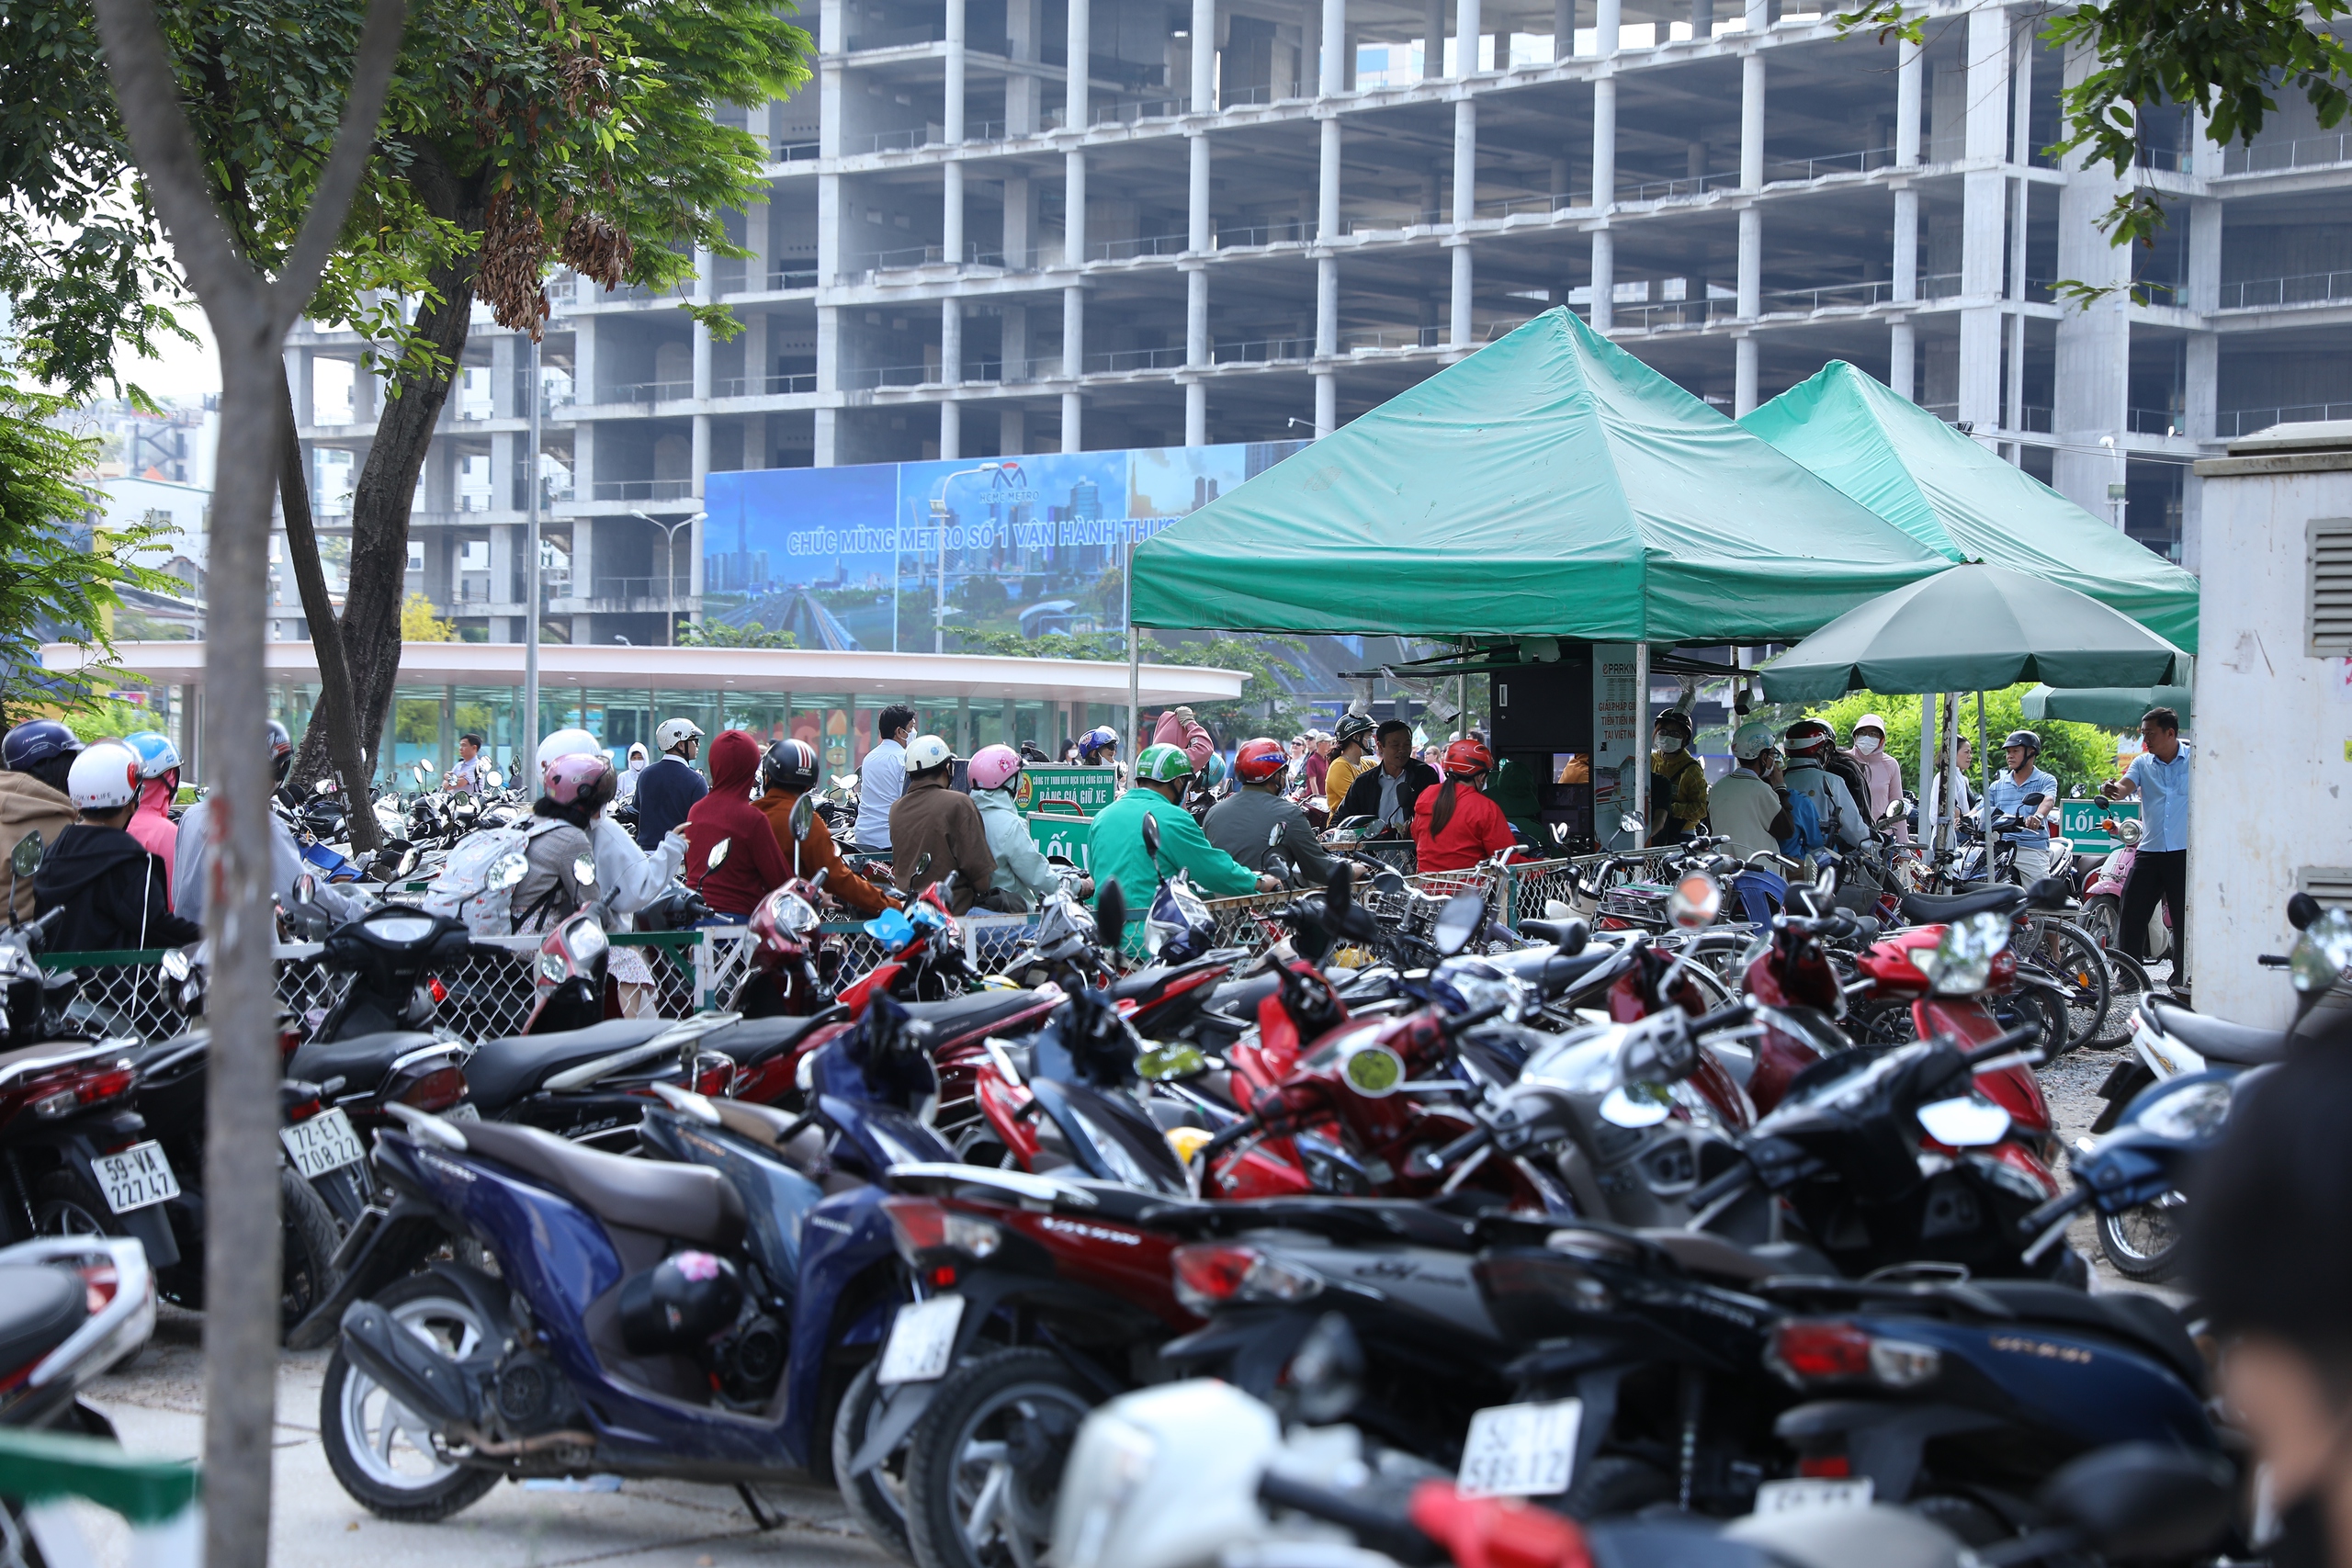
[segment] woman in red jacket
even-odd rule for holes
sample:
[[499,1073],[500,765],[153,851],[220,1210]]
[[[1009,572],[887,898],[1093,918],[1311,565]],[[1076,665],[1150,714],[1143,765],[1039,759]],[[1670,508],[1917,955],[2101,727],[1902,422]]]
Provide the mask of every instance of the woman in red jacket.
[[[741,924],[764,897],[793,874],[768,818],[751,802],[748,795],[761,761],[761,749],[747,732],[728,729],[714,740],[709,751],[711,780],[709,791],[690,808],[684,829],[688,848],[684,866],[686,884],[699,893],[713,912],[712,924]],[[707,864],[712,851],[724,841],[729,851],[716,870]]]
[[1442,759],[1443,783],[1436,790],[1423,789],[1415,802],[1413,830],[1419,873],[1466,869],[1498,852],[1514,846],[1516,840],[1501,808],[1482,791],[1493,763],[1492,754],[1483,742],[1466,738],[1452,742]]

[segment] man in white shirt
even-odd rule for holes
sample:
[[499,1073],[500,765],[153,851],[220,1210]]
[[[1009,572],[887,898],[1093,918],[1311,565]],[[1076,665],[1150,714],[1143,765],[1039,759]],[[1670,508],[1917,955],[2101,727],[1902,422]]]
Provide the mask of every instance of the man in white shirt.
[[1738,765],[1710,788],[1708,819],[1714,832],[1729,838],[1733,854],[1743,861],[1759,852],[1778,852],[1781,842],[1793,832],[1781,761],[1772,743],[1771,727],[1759,721],[1740,725],[1733,739],[1733,752]]
[[458,744],[458,762],[445,778],[445,788],[468,793],[480,793],[485,786],[481,775],[484,770],[479,757],[481,741],[481,736],[469,733],[459,738]]
[[2186,989],[2185,920],[2186,863],[2192,750],[2179,734],[2179,718],[2174,710],[2162,706],[2150,709],[2142,721],[2143,753],[2134,759],[2122,778],[2109,783],[2103,791],[2110,800],[2136,795],[2142,802],[2143,835],[2123,895],[2120,918],[2124,953],[2144,960],[2146,931],[2159,901],[2165,906],[2174,935],[2174,989]]
[[888,853],[891,851],[890,812],[904,792],[906,781],[905,743],[915,732],[912,709],[899,704],[883,709],[875,721],[878,741],[867,753],[858,773],[859,808],[855,823],[857,848],[865,853]]

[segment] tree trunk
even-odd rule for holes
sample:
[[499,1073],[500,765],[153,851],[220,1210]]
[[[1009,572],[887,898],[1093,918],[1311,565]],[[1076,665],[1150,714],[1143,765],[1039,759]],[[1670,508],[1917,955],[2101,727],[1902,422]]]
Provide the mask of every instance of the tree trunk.
[[296,577],[321,675],[321,698],[311,726],[324,730],[326,750],[338,777],[353,846],[357,852],[373,853],[382,847],[368,790],[370,777],[351,716],[355,710],[341,629],[330,600],[314,534],[308,481],[291,396],[281,361],[278,381],[278,488],[287,539],[287,553]]

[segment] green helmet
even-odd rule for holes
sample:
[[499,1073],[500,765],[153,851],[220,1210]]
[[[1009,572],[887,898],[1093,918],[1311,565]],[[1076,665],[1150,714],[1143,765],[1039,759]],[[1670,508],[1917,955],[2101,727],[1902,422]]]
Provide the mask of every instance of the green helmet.
[[1145,749],[1135,761],[1135,775],[1137,780],[1158,783],[1172,783],[1190,775],[1195,771],[1186,752],[1181,748],[1168,744],[1154,744]]

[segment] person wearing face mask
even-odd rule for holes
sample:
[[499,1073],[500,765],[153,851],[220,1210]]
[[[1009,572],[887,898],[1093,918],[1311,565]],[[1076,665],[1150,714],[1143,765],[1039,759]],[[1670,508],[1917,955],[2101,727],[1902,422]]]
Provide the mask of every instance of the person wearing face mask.
[[1849,751],[1862,776],[1867,796],[1864,804],[1873,823],[1883,815],[1889,806],[1903,795],[1904,779],[1902,765],[1885,751],[1885,720],[1875,713],[1865,713],[1856,720],[1851,732]]
[[1707,818],[1709,786],[1704,769],[1693,750],[1694,727],[1689,715],[1677,707],[1661,712],[1655,724],[1649,811],[1649,842],[1655,845],[1679,842],[1702,831]]

